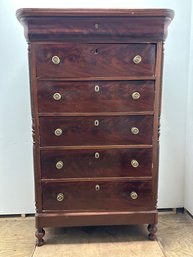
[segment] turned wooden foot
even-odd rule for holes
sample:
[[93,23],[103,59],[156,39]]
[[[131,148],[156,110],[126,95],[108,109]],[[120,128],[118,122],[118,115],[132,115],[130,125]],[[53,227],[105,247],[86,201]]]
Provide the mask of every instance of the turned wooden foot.
[[149,224],[147,228],[149,232],[148,238],[151,240],[155,240],[156,239],[156,235],[155,235],[157,231],[157,228],[155,224]]
[[44,243],[43,236],[44,238],[45,232],[43,228],[38,228],[36,231],[35,235],[37,238],[36,245],[38,246],[42,246]]

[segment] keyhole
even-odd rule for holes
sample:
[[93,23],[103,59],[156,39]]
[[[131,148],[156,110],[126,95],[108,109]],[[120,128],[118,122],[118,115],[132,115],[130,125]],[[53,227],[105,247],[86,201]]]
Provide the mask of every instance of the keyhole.
[[94,54],[98,54],[99,52],[100,51],[96,48],[94,52]]
[[99,28],[99,24],[95,24],[95,29],[98,29]]

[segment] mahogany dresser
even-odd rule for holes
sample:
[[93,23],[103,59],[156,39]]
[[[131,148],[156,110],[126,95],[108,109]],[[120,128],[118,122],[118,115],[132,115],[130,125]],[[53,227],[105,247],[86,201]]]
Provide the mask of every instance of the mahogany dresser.
[[167,28],[174,15],[172,10],[162,9],[31,9],[18,9],[17,17],[24,27],[26,40],[28,40],[33,130],[34,155],[37,243],[40,247],[43,243],[44,227],[108,225],[133,224],[148,224],[149,238],[153,240],[156,232],[157,216],[158,152],[158,143],[163,56],[163,43],[167,34]]

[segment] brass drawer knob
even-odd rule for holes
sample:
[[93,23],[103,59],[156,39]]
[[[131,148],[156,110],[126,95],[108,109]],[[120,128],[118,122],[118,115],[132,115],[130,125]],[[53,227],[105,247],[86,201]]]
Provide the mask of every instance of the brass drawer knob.
[[99,85],[95,85],[95,92],[99,92],[100,90],[100,89]]
[[62,193],[58,193],[57,197],[57,201],[61,202],[62,201],[64,200],[64,194]]
[[96,191],[99,191],[100,190],[100,186],[98,185],[96,185],[95,188]]
[[130,197],[134,200],[136,200],[138,198],[138,194],[134,191],[133,190],[130,194]]
[[99,126],[99,120],[95,120],[94,123],[95,126]]
[[137,168],[139,166],[139,162],[138,161],[133,159],[131,162],[131,166],[135,168]]
[[140,55],[136,55],[133,59],[133,61],[135,64],[139,64],[142,60],[142,57]]
[[55,133],[56,136],[61,136],[63,132],[62,133],[62,129],[58,128],[57,128],[54,133]]
[[139,92],[136,92],[132,93],[132,99],[134,100],[138,100],[140,97],[140,93]]
[[53,99],[57,101],[61,99],[61,94],[59,93],[54,93],[53,95]]
[[52,63],[56,65],[58,65],[60,62],[60,58],[57,56],[53,56],[52,59]]
[[100,155],[97,151],[95,154],[95,158],[98,159],[99,159]]
[[63,167],[63,162],[62,161],[58,161],[56,164],[56,168],[58,169],[62,169]]
[[131,133],[135,135],[139,134],[139,129],[136,127],[132,127],[131,129]]

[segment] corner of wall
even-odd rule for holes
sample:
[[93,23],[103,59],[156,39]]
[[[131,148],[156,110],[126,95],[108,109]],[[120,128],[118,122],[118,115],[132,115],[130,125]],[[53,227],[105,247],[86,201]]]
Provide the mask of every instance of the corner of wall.
[[193,4],[191,0],[191,8],[190,23],[190,27],[189,48],[189,59],[188,80],[188,85],[187,100],[187,104],[186,125],[186,137],[185,154],[184,152],[185,158],[185,177],[184,186],[185,190],[184,195],[184,206],[193,216],[193,197],[192,199],[193,191],[192,183],[193,179],[193,157],[192,159],[193,153],[193,100],[192,102],[193,96],[193,44],[193,16],[192,18],[193,12]]

